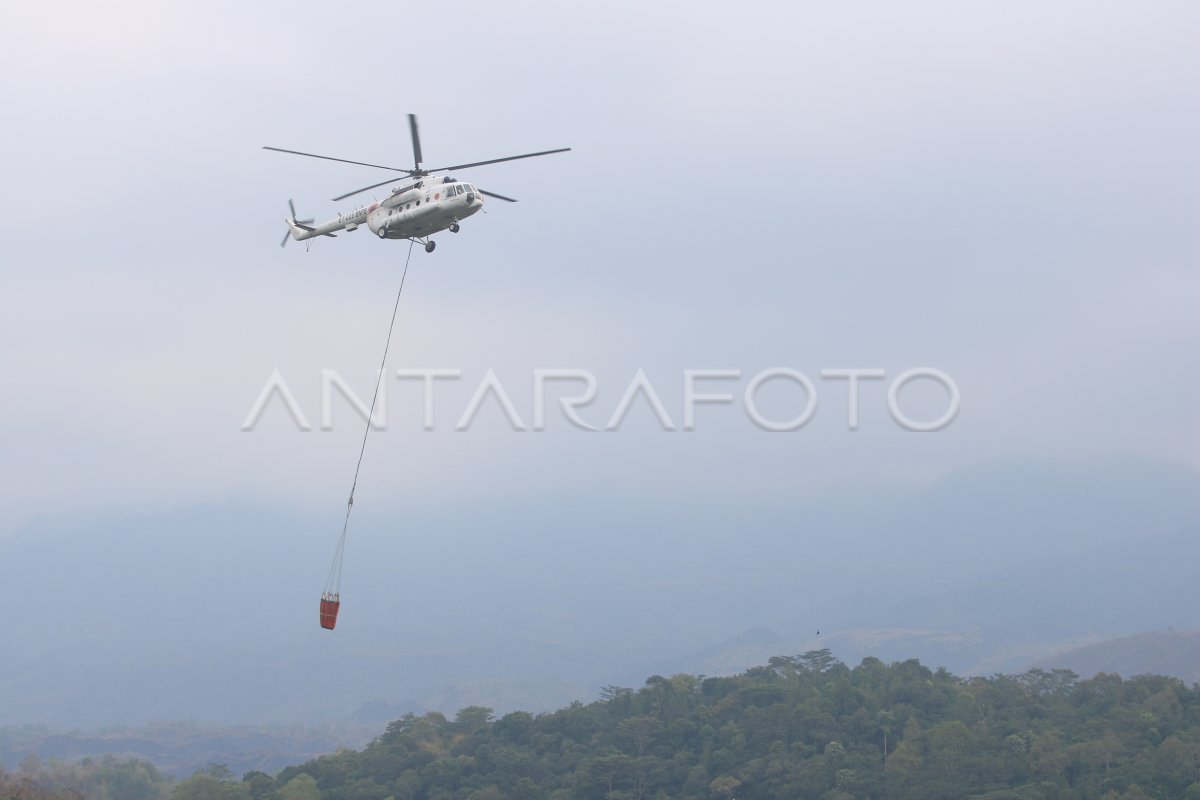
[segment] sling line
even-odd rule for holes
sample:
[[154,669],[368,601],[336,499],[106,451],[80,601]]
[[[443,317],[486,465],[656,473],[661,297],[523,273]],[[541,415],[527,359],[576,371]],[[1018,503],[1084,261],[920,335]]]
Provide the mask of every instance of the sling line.
[[371,429],[378,395],[383,376],[399,304],[411,258],[414,243],[410,239],[410,245],[395,302],[379,370],[357,462],[342,529],[321,599],[320,615],[321,627],[329,629],[334,628],[338,611],[340,607],[340,584],[349,519],[353,506],[355,492],[369,433]]

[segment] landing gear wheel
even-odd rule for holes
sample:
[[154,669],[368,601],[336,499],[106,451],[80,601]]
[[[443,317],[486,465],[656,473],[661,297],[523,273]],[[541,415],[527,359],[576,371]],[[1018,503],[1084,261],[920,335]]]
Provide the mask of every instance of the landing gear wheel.
[[386,229],[382,227],[378,229],[377,234],[380,239],[386,239],[387,235]]
[[432,253],[436,246],[436,242],[432,241],[428,241],[425,245],[424,249],[428,253]]
[[449,225],[449,231],[453,233],[458,233],[460,230],[460,225],[456,222]]

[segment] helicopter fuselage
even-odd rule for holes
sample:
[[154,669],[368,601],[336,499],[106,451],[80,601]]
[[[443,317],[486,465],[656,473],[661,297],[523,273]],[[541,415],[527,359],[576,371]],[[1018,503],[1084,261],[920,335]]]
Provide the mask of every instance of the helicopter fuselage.
[[452,178],[426,178],[409,185],[398,187],[386,199],[338,216],[315,226],[299,226],[287,220],[293,239],[301,241],[331,234],[341,230],[353,231],[365,223],[370,231],[381,239],[422,239],[438,232],[449,229],[456,230],[458,222],[478,212],[483,207],[483,196],[472,183],[459,182]]

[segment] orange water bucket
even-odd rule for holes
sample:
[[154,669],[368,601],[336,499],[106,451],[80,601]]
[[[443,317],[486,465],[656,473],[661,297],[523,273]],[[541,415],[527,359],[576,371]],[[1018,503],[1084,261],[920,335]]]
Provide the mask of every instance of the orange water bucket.
[[322,628],[332,630],[335,628],[340,605],[339,594],[333,593],[325,593],[321,595],[320,608],[320,624]]

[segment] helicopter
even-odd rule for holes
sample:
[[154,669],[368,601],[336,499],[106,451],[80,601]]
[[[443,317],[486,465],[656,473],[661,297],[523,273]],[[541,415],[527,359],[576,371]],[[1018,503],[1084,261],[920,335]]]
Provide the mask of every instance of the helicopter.
[[422,168],[423,159],[416,114],[407,114],[415,162],[412,169],[381,165],[268,146],[262,149],[404,173],[405,177],[394,177],[332,198],[336,202],[391,183],[407,182],[391,189],[389,196],[381,202],[373,202],[314,226],[314,219],[299,220],[292,199],[288,201],[291,216],[285,220],[288,230],[280,244],[285,247],[289,239],[305,241],[320,237],[336,238],[334,231],[355,231],[363,224],[380,239],[400,239],[423,245],[426,253],[432,253],[437,243],[429,237],[443,230],[459,233],[461,221],[482,210],[485,196],[508,202],[518,202],[513,198],[487,191],[447,175],[435,177],[435,173],[443,173],[496,163],[566,152],[572,148],[561,148],[430,169]]

